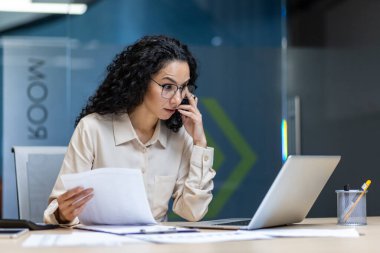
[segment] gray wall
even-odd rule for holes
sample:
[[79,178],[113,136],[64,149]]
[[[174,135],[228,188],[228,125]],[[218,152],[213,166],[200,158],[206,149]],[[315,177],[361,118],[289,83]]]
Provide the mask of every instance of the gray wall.
[[302,154],[337,154],[342,155],[342,160],[311,212],[310,216],[336,216],[336,197],[334,191],[338,189],[342,189],[345,184],[350,184],[352,188],[359,188],[369,178],[373,182],[367,197],[367,209],[369,215],[380,215],[380,203],[376,200],[380,191],[377,183],[380,179],[380,172],[377,168],[380,163],[379,152],[380,130],[380,78],[379,74],[380,60],[379,55],[380,35],[378,31],[380,20],[380,3],[376,1],[365,0],[331,1],[289,1],[289,37],[290,45],[287,64],[288,72],[288,97],[300,96],[301,104]]

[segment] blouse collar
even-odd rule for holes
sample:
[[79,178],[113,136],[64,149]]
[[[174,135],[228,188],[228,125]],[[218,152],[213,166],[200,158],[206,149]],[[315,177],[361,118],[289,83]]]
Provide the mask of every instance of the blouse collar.
[[[128,114],[126,113],[119,115],[113,115],[113,125],[115,144],[120,145],[135,139],[140,142],[137,135],[135,130],[133,127]],[[156,125],[154,133],[152,137],[148,142],[142,145],[148,146],[152,145],[158,141],[159,141],[161,145],[165,148],[167,143],[167,129],[163,121],[159,120]]]

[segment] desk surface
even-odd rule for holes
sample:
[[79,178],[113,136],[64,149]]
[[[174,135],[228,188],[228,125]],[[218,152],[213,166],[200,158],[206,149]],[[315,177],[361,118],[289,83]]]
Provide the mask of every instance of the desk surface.
[[[353,252],[377,252],[379,248],[380,232],[380,217],[369,217],[367,221],[369,225],[356,227],[361,236],[358,238],[285,238],[266,240],[240,241],[202,244],[193,244],[190,246],[187,244],[127,244],[121,247],[94,247],[72,248],[22,248],[22,243],[29,235],[16,239],[0,239],[0,251],[6,253],[10,252],[14,253],[25,252],[68,252],[72,253],[93,252],[105,252],[109,253],[116,252],[137,252],[141,253],[150,252],[166,253],[171,252],[178,252],[185,253],[189,252],[204,253],[213,252],[217,253],[232,252],[253,252],[257,253],[266,252],[313,252],[317,253],[342,252],[346,253]],[[304,228],[323,228],[327,229],[338,228],[343,228],[345,227],[336,225],[336,218],[319,218],[317,219],[308,219],[295,227]],[[30,232],[29,234],[36,233],[70,233],[70,230],[60,229],[59,230],[39,231]]]

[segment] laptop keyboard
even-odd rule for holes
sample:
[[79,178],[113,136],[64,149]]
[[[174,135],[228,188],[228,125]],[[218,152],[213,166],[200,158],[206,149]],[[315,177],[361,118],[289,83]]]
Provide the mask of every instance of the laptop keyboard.
[[250,220],[242,220],[238,221],[228,222],[223,223],[219,223],[216,225],[225,225],[229,226],[227,225],[234,226],[247,226],[250,222]]

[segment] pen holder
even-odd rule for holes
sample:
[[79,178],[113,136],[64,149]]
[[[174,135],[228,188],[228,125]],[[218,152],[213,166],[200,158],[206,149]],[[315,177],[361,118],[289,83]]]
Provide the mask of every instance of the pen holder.
[[337,196],[337,216],[339,225],[353,225],[351,226],[360,225],[367,225],[366,214],[366,193],[361,190],[351,190],[347,191],[341,190],[336,190]]

